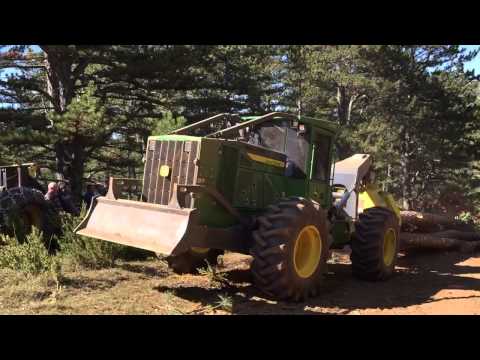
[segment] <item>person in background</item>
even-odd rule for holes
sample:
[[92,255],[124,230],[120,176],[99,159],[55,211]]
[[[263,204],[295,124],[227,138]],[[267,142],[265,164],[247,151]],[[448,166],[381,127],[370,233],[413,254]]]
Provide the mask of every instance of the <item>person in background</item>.
[[48,188],[47,192],[44,197],[48,202],[52,203],[52,204],[58,212],[59,211],[63,210],[63,207],[59,197],[59,189],[57,183],[53,182],[48,183]]
[[65,212],[78,216],[80,213],[79,209],[76,207],[73,201],[72,194],[68,186],[65,182],[60,182],[58,186],[59,199],[63,209]]
[[108,180],[105,180],[104,184],[97,184],[96,186],[96,190],[100,196],[106,196],[107,195],[109,182]]
[[98,195],[96,188],[93,184],[88,184],[86,190],[85,194],[83,195],[83,199],[88,209],[91,205],[92,199],[96,196]]

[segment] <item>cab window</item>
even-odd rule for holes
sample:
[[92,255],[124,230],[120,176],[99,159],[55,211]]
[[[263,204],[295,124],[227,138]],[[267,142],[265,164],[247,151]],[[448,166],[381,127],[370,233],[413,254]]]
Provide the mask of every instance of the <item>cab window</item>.
[[287,134],[286,151],[287,159],[286,176],[294,178],[302,179],[306,178],[306,164],[309,151],[310,128],[307,124],[299,124],[297,128],[289,127],[287,129]]
[[330,160],[331,137],[324,135],[325,134],[315,133],[313,141],[313,164],[312,179],[322,181],[328,181],[329,174]]
[[267,121],[258,126],[251,134],[248,142],[255,145],[259,145],[279,152],[285,152],[285,122],[277,121]]
[[293,122],[286,120],[280,121],[267,121],[255,127],[248,132],[248,143],[265,147],[283,153],[287,156],[286,171],[285,176],[304,180],[307,176],[306,166],[309,152],[311,128],[308,124]]

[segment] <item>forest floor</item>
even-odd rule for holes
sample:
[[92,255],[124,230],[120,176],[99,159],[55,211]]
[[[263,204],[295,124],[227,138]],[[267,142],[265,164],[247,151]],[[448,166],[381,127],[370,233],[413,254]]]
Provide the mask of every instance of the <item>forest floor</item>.
[[438,252],[416,252],[400,253],[396,276],[387,282],[369,283],[352,278],[348,254],[344,252],[335,252],[329,263],[329,269],[320,296],[305,302],[296,304],[272,301],[266,298],[252,286],[249,270],[250,257],[236,254],[224,255],[223,266],[219,267],[219,275],[208,273],[201,275],[174,275],[163,261],[155,260],[124,262],[114,268],[101,270],[86,270],[64,273],[59,284],[40,278],[27,279],[18,273],[4,270],[0,271],[0,314],[357,314],[480,314],[480,254],[469,254]]

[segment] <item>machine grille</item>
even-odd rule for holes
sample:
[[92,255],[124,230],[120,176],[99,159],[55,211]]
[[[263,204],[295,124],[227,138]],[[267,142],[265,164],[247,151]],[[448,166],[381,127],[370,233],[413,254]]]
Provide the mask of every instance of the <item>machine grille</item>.
[[[144,177],[143,196],[146,202],[167,205],[172,195],[174,182],[180,185],[195,185],[198,171],[197,161],[199,154],[200,143],[196,141],[172,141],[150,140],[148,146],[146,160]],[[160,170],[163,164],[169,167],[169,175],[165,177],[160,176]],[[186,206],[192,208],[194,200],[187,196],[186,202]]]

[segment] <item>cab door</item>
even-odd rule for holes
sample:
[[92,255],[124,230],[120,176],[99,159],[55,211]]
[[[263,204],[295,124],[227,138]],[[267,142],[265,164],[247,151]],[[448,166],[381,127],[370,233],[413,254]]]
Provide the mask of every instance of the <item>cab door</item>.
[[313,129],[311,142],[312,146],[311,152],[309,193],[310,198],[320,203],[323,208],[329,208],[331,205],[331,191],[330,186],[332,153],[332,135],[317,129]]

